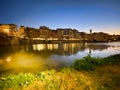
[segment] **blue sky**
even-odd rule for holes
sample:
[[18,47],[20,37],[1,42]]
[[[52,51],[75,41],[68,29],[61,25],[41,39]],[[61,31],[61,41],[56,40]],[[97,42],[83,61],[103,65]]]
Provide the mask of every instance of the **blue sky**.
[[8,24],[10,23],[17,24],[19,28],[20,25],[22,25],[37,28],[38,28],[43,25],[47,26],[52,29],[61,28],[69,28],[78,29],[79,31],[88,32],[89,32],[89,29],[92,29],[94,33],[95,32],[104,32],[112,34],[120,34],[120,0],[0,0],[0,23],[3,24]]

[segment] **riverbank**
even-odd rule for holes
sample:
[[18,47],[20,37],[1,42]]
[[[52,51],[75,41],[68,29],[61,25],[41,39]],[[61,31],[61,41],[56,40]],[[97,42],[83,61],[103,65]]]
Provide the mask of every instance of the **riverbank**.
[[119,60],[120,54],[118,55],[116,55],[105,58],[93,58],[89,56],[89,55],[81,60],[76,60],[73,65],[73,66],[66,68],[64,68],[60,71],[52,70],[48,70],[43,72],[33,73],[28,73],[12,74],[4,75],[6,74],[1,74],[0,79],[0,90],[21,90],[21,89],[26,90],[119,90],[120,88],[120,58]]

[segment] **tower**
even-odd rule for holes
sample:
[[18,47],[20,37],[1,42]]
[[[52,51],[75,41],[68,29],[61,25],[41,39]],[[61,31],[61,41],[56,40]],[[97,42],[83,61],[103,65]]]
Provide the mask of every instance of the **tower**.
[[92,33],[92,29],[90,29],[89,33],[90,31],[90,36]]
[[25,33],[25,27],[24,26],[20,26],[20,33],[23,34]]

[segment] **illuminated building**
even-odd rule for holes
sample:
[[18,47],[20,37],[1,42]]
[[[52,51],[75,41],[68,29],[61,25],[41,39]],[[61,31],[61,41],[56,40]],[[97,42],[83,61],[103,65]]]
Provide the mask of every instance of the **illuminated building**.
[[17,25],[13,24],[0,24],[0,32],[8,35],[9,36],[18,36],[18,32]]
[[42,26],[39,28],[40,32],[40,38],[43,40],[49,40],[50,38],[50,29],[49,28],[45,26]]

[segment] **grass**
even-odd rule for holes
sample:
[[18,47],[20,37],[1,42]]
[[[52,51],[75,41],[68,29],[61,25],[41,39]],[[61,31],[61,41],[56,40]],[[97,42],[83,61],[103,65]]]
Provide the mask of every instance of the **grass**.
[[7,74],[1,74],[0,77],[0,90],[119,90],[120,88],[120,58],[119,60],[120,55],[108,56],[110,57],[102,58],[94,58],[89,55],[88,56],[83,58],[84,59],[76,60],[73,65],[73,66],[65,68],[64,68],[60,71],[59,72],[55,70],[49,70],[41,72],[35,73],[27,73],[11,74],[5,75]]
[[35,76],[33,74],[29,73],[21,73],[17,75],[16,74],[2,75],[1,74],[0,83],[0,89],[9,88],[16,88],[23,87],[23,86],[31,84],[34,80],[35,82]]

